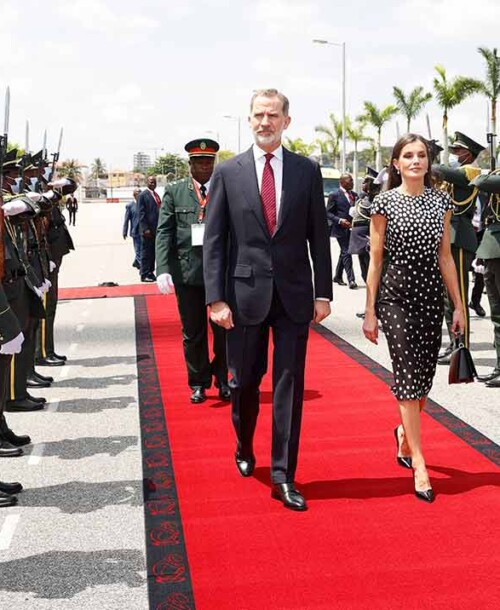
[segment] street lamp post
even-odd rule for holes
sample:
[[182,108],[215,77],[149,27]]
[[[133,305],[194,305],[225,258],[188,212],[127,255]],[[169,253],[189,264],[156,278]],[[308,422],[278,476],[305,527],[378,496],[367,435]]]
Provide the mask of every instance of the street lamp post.
[[241,151],[241,117],[239,116],[228,115],[224,115],[223,118],[237,121],[238,127],[238,155]]
[[313,39],[313,43],[341,47],[342,49],[342,172],[346,173],[346,85],[345,87],[346,79],[346,42],[338,43],[320,39]]

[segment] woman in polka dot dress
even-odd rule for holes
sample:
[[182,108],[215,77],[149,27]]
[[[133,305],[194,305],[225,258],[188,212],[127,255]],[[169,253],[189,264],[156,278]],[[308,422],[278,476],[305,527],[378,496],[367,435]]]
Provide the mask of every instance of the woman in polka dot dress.
[[[464,314],[461,302],[456,272],[450,249],[450,225],[452,205],[448,195],[432,187],[428,146],[423,137],[409,133],[397,141],[392,153],[387,189],[373,200],[370,236],[370,263],[367,281],[367,299],[363,332],[370,341],[377,343],[378,333],[378,315],[387,339],[394,372],[394,384],[391,389],[398,402],[402,424],[396,428],[397,460],[402,467],[413,468],[415,493],[419,499],[432,502],[434,497],[421,448],[420,431],[420,413],[423,409],[434,377],[441,340],[443,313],[443,280],[454,302],[453,331],[462,333],[464,329]],[[384,244],[390,261],[382,278]]]

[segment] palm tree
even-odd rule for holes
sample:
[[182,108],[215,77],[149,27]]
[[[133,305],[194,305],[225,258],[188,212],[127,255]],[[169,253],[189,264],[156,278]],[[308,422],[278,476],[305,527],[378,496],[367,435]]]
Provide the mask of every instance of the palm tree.
[[285,145],[290,151],[305,157],[309,157],[312,153],[314,149],[314,144],[307,144],[300,138],[295,139],[285,138]]
[[357,185],[358,163],[358,146],[359,142],[373,140],[364,134],[365,123],[361,122],[356,125],[351,124],[350,120],[346,120],[346,134],[348,139],[354,144],[353,165],[353,176],[354,184]]
[[319,161],[320,165],[324,166],[328,166],[334,158],[333,150],[331,148],[331,143],[320,139],[315,139],[314,144],[315,148],[319,150]]
[[78,160],[74,159],[67,159],[61,163],[61,164],[57,169],[57,175],[59,178],[66,177],[75,180],[77,183],[81,181],[82,175],[81,165]]
[[337,165],[340,159],[340,142],[342,138],[342,122],[337,120],[334,114],[330,112],[329,116],[330,122],[330,126],[322,125],[315,126],[315,132],[325,135],[332,155],[334,165]]
[[105,164],[100,158],[95,158],[91,166],[91,177],[95,179],[96,181],[101,178],[105,178],[107,174],[107,170]]
[[390,105],[382,109],[377,108],[371,101],[365,101],[364,106],[365,112],[356,120],[367,123],[376,128],[377,134],[376,170],[381,171],[381,134],[383,125],[389,121],[398,111],[397,107]]
[[[496,47],[492,50],[484,47],[479,47],[478,51],[486,61],[486,79],[481,84],[480,92],[490,100],[491,104],[491,110],[490,114],[491,118],[491,133],[496,134],[496,107],[498,98],[500,91],[500,59],[498,56]],[[496,150],[494,146],[492,150]]]
[[411,120],[415,118],[421,111],[426,103],[428,103],[432,98],[432,94],[428,92],[425,94],[422,86],[417,86],[406,96],[402,89],[395,86],[393,88],[393,93],[396,100],[396,104],[401,114],[406,117],[407,125],[407,132],[410,132]]
[[433,84],[435,92],[435,97],[443,112],[442,126],[443,128],[443,144],[444,148],[443,155],[443,162],[448,164],[448,111],[458,105],[473,94],[480,91],[482,83],[475,79],[463,76],[458,76],[450,80],[447,79],[445,67],[438,65],[434,67],[439,76],[433,79]]

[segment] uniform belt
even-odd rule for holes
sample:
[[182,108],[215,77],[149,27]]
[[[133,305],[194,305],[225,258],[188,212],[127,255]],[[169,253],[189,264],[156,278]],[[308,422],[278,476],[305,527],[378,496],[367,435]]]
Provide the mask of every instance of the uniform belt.
[[353,221],[352,225],[353,227],[360,226],[369,226],[370,222],[369,220],[355,220],[357,221]]

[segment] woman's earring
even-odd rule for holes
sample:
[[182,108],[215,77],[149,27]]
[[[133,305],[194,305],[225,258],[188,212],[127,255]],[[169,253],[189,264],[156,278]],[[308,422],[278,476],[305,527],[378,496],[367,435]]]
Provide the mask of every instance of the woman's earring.
[[400,174],[400,172],[399,168],[396,167],[395,170],[398,175]]

